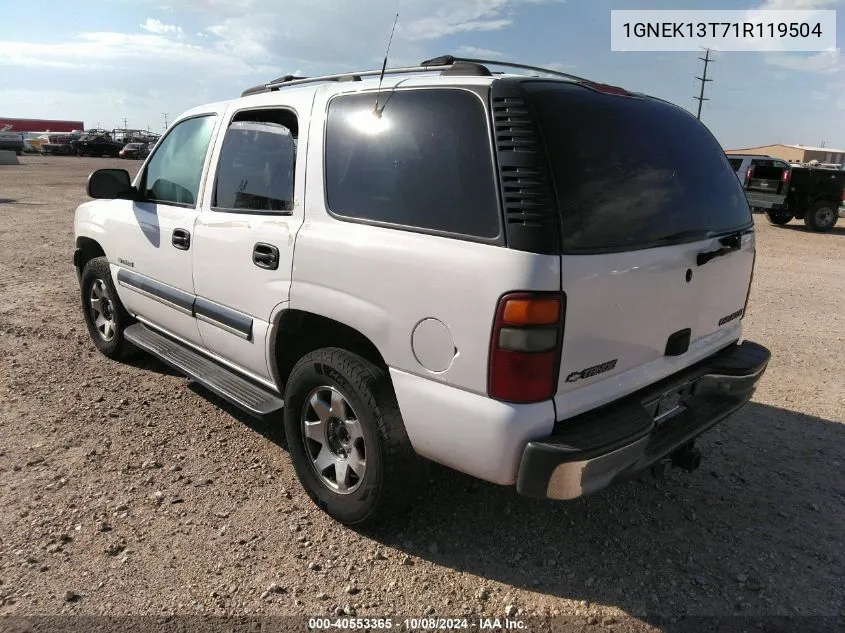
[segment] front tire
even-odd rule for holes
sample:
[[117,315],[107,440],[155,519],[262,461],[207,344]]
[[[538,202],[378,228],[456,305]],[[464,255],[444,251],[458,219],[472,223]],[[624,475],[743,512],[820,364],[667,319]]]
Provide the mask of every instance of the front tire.
[[108,260],[104,257],[98,257],[91,260],[85,265],[81,278],[81,299],[84,319],[92,341],[99,351],[109,358],[116,359],[123,357],[129,350],[130,344],[126,342],[123,335],[125,328],[132,324],[132,320],[120,301],[113,283]]
[[767,218],[770,223],[776,225],[785,225],[793,218],[792,214],[787,211],[783,210],[767,210],[766,213]]
[[285,394],[284,423],[291,458],[299,480],[314,503],[340,523],[357,526],[369,525],[408,509],[427,480],[427,463],[416,454],[410,444],[387,372],[354,353],[338,348],[325,348],[307,354],[294,367],[287,383]]
[[814,204],[806,213],[804,218],[806,226],[816,232],[826,232],[831,230],[837,222],[838,218],[838,206],[831,202],[821,201]]

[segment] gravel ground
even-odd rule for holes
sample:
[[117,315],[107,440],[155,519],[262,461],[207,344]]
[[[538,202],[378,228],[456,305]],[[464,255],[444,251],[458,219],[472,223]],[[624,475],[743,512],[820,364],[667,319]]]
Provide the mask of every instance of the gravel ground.
[[22,157],[20,166],[0,167],[0,505],[0,615],[147,615],[252,614],[298,616],[346,613],[362,616],[564,616],[571,627],[641,630],[668,627],[684,616],[825,616],[829,619],[795,621],[795,630],[810,630],[845,614],[845,452],[845,226],[825,235],[809,233],[798,222],[779,229],[758,218],[758,258],[745,335],[770,347],[774,357],[753,402],[699,440],[705,462],[694,474],[671,472],[662,480],[644,477],[587,499],[569,503],[539,502],[444,469],[434,470],[429,493],[411,515],[366,535],[337,525],[315,508],[299,486],[279,434],[271,427],[256,423],[147,357],[122,365],[95,353],[81,318],[77,285],[71,262],[73,209],[85,199],[84,180],[95,167],[138,167],[138,163],[104,159]]

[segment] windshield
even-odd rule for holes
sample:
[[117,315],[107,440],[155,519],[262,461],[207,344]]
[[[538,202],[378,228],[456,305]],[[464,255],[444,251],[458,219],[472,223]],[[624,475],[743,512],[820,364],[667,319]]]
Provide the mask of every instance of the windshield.
[[606,95],[578,85],[548,81],[528,81],[524,86],[535,114],[550,161],[562,222],[564,251],[578,253],[632,250],[701,239],[750,226],[752,221],[745,194],[720,145],[704,126],[686,111],[667,103],[648,98]]

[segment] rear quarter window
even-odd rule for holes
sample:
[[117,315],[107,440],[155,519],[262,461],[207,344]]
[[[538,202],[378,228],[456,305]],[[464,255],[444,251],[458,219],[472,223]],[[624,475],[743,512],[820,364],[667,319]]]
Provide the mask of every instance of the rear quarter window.
[[673,105],[655,99],[601,94],[584,87],[563,82],[529,81],[524,84],[549,157],[562,223],[564,252],[580,253],[632,250],[691,241],[750,226],[751,218],[745,194],[721,147],[709,131],[689,113]]
[[391,226],[494,240],[500,233],[500,215],[487,116],[481,100],[471,92],[455,89],[419,89],[381,93],[381,103],[384,107],[380,118],[374,115],[375,93],[334,97],[330,103],[327,117],[325,147],[325,184],[327,205],[330,211],[343,219],[372,222]]

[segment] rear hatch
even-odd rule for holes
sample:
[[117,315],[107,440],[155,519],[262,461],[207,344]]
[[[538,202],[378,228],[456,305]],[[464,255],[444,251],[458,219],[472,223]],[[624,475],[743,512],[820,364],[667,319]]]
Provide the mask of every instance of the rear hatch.
[[564,332],[555,405],[560,420],[616,399],[693,364],[735,341],[740,336],[740,323],[748,293],[754,258],[753,222],[744,191],[718,142],[702,124],[683,109],[658,100],[634,95],[606,94],[577,84],[538,80],[523,83],[528,103],[537,120],[551,169],[562,229],[561,288],[566,298]]
[[780,161],[759,159],[755,159],[752,164],[747,175],[745,188],[750,191],[785,195],[789,186],[790,166]]

